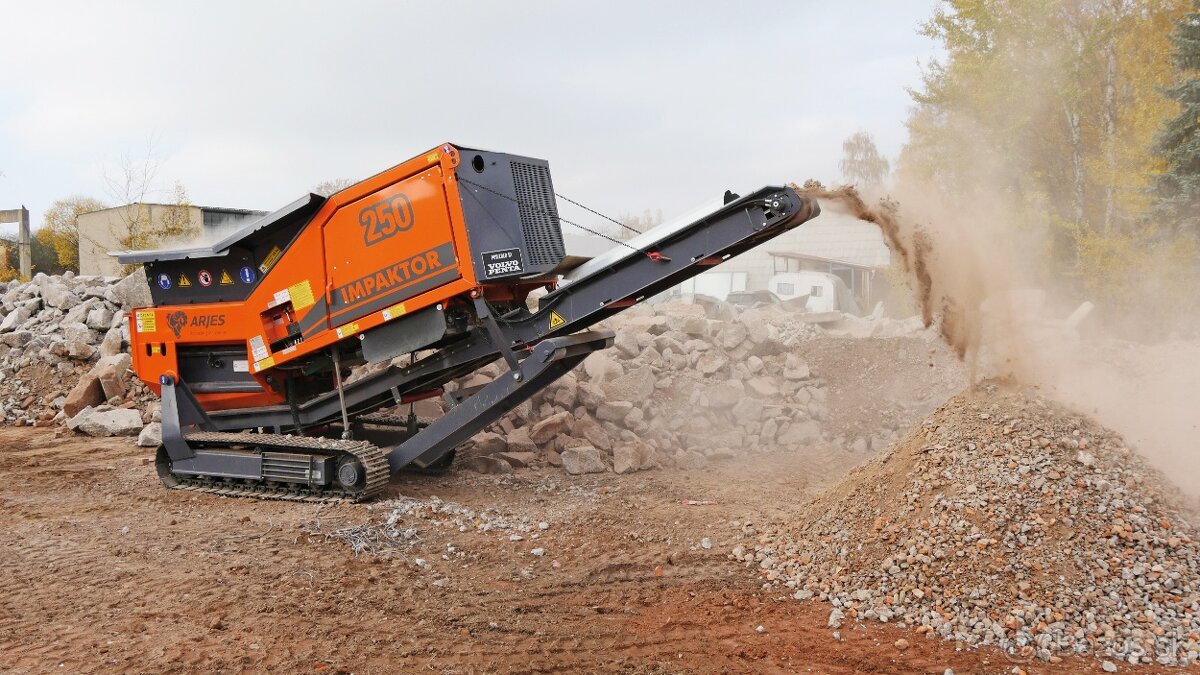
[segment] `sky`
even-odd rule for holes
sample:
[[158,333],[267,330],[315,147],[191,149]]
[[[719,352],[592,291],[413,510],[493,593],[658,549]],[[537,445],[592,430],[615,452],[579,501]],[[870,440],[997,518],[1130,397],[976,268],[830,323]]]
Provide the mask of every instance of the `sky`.
[[158,200],[170,200],[170,188],[179,181],[195,204],[274,211],[328,178],[364,178],[445,142],[549,159],[557,191],[614,217],[660,209],[667,219],[724,192],[812,178],[837,183],[842,140],[857,130],[867,130],[893,162],[905,139],[904,120],[911,102],[905,88],[919,86],[921,66],[939,54],[936,45],[916,32],[936,0],[831,2],[548,2],[267,2],[35,2],[0,0],[0,25],[7,26],[0,53],[0,210],[26,204],[36,229],[52,200],[80,194],[115,203],[104,176],[120,175],[120,163],[152,157]]

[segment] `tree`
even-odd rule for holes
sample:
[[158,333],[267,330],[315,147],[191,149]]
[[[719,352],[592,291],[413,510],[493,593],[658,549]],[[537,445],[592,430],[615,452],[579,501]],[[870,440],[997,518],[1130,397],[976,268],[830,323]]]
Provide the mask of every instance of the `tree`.
[[623,214],[617,219],[620,224],[608,229],[617,240],[626,241],[657,226],[664,221],[662,209],[645,209],[641,216],[629,214]]
[[880,154],[871,135],[865,131],[860,130],[843,141],[843,158],[840,163],[840,168],[844,178],[849,183],[854,184],[863,189],[878,189],[882,186],[890,171],[890,165],[887,159]]
[[1178,74],[1176,83],[1167,90],[1167,95],[1180,106],[1179,114],[1166,121],[1155,142],[1154,151],[1166,162],[1166,168],[1156,181],[1156,213],[1170,220],[1176,233],[1185,232],[1193,237],[1200,236],[1200,73],[1200,8],[1194,5],[1192,10],[1179,19],[1172,37],[1174,66]]
[[[41,272],[48,274],[60,274],[67,270],[59,264],[57,254],[54,248],[41,237],[42,229],[31,239],[30,245],[31,255],[31,266],[34,273]],[[0,260],[0,282],[5,282],[19,277],[19,259],[18,246],[15,239],[0,238],[0,252],[3,256]]]
[[163,211],[159,218],[154,234],[158,244],[183,239],[190,239],[200,234],[192,221],[192,205],[186,189],[183,184],[177,181],[174,186],[171,202],[164,206]]
[[[910,92],[915,103],[907,122],[909,137],[897,161],[895,193],[915,204],[936,205],[939,216],[958,232],[1000,229],[992,235],[1016,246],[1014,257],[1033,261],[1031,281],[1100,301],[1145,324],[1157,322],[1148,312],[1169,316],[1175,289],[1186,289],[1189,245],[1155,216],[1155,196],[1161,209],[1197,207],[1200,190],[1200,84],[1191,78],[1200,60],[1200,17],[1179,21],[1193,7],[1192,0],[942,0],[921,32],[942,44],[945,56],[925,66],[921,86]],[[1184,24],[1175,34],[1177,70],[1170,61],[1171,26]],[[1187,46],[1192,56],[1185,67],[1178,53]],[[1164,131],[1165,120],[1175,120],[1175,126]]]
[[321,196],[327,197],[356,183],[357,181],[345,178],[336,178],[323,181],[317,184],[312,188],[312,192]]
[[113,239],[126,249],[148,248],[153,239],[151,209],[146,202],[154,183],[159,164],[153,157],[152,143],[147,149],[146,157],[141,160],[134,160],[128,156],[122,156],[114,175],[106,168],[103,173],[107,193],[113,202],[128,207],[117,210],[118,224],[111,233]]
[[79,270],[79,232],[77,221],[79,215],[107,208],[106,204],[94,198],[77,195],[54,201],[45,213],[42,226],[34,236],[53,252],[56,265],[64,270]]
[[[143,250],[156,248],[176,240],[190,239],[200,234],[200,227],[191,220],[194,210],[185,187],[176,180],[168,203],[150,204],[153,195],[161,195],[163,191],[156,188],[159,162],[155,159],[151,142],[143,159],[135,160],[123,155],[115,170],[106,169],[102,175],[109,198],[114,202],[122,206],[116,210],[116,222],[109,233],[111,242],[126,250]],[[110,248],[108,243],[91,240],[84,234],[80,235],[97,249],[104,250]],[[126,265],[123,270],[128,273],[138,266]]]

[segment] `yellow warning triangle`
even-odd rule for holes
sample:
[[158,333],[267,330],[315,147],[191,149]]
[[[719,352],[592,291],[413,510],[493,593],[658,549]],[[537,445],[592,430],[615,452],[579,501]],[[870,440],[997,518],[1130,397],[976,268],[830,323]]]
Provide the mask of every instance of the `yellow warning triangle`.
[[549,325],[548,330],[553,330],[565,324],[566,322],[564,318],[555,311],[552,311],[550,315]]
[[193,284],[191,282],[185,274],[181,274],[179,278],[179,282],[178,283],[179,287],[189,287]]
[[234,281],[231,277],[226,270],[222,270],[219,280],[219,285],[233,285]]

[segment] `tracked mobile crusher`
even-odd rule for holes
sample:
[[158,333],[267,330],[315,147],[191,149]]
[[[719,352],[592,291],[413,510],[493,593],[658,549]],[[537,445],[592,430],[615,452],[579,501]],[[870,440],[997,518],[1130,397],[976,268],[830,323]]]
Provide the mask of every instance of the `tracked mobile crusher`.
[[[730,195],[692,217],[648,231],[573,269],[565,251],[549,165],[544,160],[444,145],[325,198],[310,194],[207,246],[176,250],[114,253],[122,263],[144,264],[154,306],[134,309],[129,318],[134,370],[162,399],[163,440],[155,464],[167,487],[289,499],[367,499],[381,492],[391,473],[407,467],[434,471],[449,465],[455,448],[595,352],[612,344],[613,333],[588,327],[818,215],[817,203],[785,187],[768,186],[742,196]],[[499,359],[507,361],[509,372],[480,388],[445,393],[442,386]],[[449,400],[448,412],[436,419],[383,415],[380,410],[440,395]],[[412,357],[348,383],[349,369],[357,364],[390,362],[404,354]],[[533,312],[525,304],[530,291],[547,288]]]

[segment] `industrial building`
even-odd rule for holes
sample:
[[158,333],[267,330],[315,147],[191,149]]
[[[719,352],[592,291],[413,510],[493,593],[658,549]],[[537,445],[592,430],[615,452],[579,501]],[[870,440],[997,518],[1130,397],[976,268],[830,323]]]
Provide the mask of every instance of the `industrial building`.
[[122,266],[109,255],[110,251],[125,249],[132,229],[137,229],[151,234],[164,231],[164,219],[178,218],[177,214],[180,209],[186,210],[186,221],[192,237],[217,233],[244,221],[266,215],[265,211],[203,206],[146,203],[134,203],[78,215],[76,222],[79,234],[79,274],[110,276],[121,274]]

